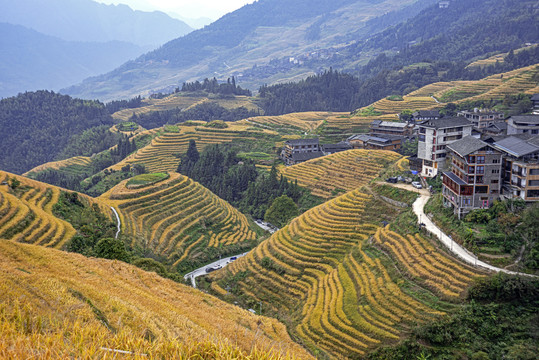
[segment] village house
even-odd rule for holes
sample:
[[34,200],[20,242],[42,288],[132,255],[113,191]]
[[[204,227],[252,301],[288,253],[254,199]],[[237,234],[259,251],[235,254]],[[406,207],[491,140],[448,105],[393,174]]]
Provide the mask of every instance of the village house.
[[507,135],[507,123],[505,122],[501,122],[499,123],[495,123],[483,129],[482,132],[485,136],[502,136]]
[[344,151],[352,149],[352,146],[347,142],[343,141],[336,144],[322,144],[321,147],[321,151],[322,151],[324,155],[330,155],[335,153]]
[[476,108],[472,111],[467,110],[458,112],[457,115],[458,116],[464,117],[471,122],[472,122],[473,126],[481,131],[486,128],[493,124],[498,123],[504,122],[504,113],[486,110],[480,110]]
[[508,197],[518,197],[526,201],[539,201],[539,136],[520,135],[518,136],[510,136],[494,142],[493,146],[504,154],[503,165],[504,195],[507,194]]
[[288,140],[285,143],[280,155],[280,157],[286,165],[294,165],[305,161],[323,156],[323,152],[322,152],[320,147],[318,138],[314,138],[310,139],[306,139]]
[[521,115],[519,116],[512,116],[508,119],[507,123],[508,123],[507,135],[524,134],[539,135],[539,115]]
[[471,136],[467,136],[447,146],[448,158],[451,162],[451,170],[443,173],[443,184],[442,191],[445,206],[453,208],[455,214],[460,218],[472,210],[489,207],[494,201],[500,197],[502,182],[502,152],[494,148],[493,146]]
[[467,136],[472,135],[472,130],[473,126],[469,121],[462,117],[444,117],[444,118],[429,120],[422,122],[418,125],[419,129],[418,140],[418,158],[422,159],[423,163],[422,167],[421,176],[428,177],[433,177],[437,175],[440,169],[444,166],[447,153],[446,146]]
[[428,120],[435,120],[440,118],[441,117],[439,111],[440,110],[421,110],[414,112],[412,115],[412,121],[416,123]]
[[402,147],[403,141],[405,138],[401,136],[387,135],[382,135],[378,136],[363,134],[355,135],[348,138],[347,141],[353,149],[359,149],[387,150],[395,151],[399,151]]
[[389,121],[373,120],[370,125],[369,134],[373,136],[388,135],[396,135],[398,136],[409,137],[413,135],[414,125],[412,124],[401,122],[391,122]]

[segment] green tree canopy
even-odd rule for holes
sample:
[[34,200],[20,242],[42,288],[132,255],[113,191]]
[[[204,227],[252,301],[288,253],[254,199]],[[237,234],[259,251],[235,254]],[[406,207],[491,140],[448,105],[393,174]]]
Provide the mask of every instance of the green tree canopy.
[[97,242],[94,250],[97,257],[108,259],[115,259],[128,262],[129,258],[129,254],[125,247],[125,245],[122,240],[111,238],[103,238]]
[[285,195],[283,195],[275,199],[265,214],[265,220],[276,226],[280,228],[287,224],[290,220],[299,215],[299,211],[297,206],[291,198]]

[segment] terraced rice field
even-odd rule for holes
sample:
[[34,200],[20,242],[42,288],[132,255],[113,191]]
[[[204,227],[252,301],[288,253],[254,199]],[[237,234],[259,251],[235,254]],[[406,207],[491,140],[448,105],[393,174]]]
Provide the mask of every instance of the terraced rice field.
[[132,155],[111,168],[117,170],[126,164],[143,164],[149,172],[169,172],[176,171],[180,161],[180,155],[186,152],[190,140],[196,140],[197,148],[200,152],[209,144],[225,143],[242,140],[247,140],[254,141],[262,134],[275,134],[274,132],[262,129],[259,131],[250,129],[250,125],[246,123],[227,123],[230,127],[223,129],[210,128],[202,125],[205,122],[199,122],[189,125],[178,124],[179,132],[165,132],[153,139],[151,144],[138,151]]
[[442,295],[449,298],[457,298],[462,295],[471,282],[473,277],[477,275],[474,271],[444,256],[419,234],[402,236],[386,228],[379,228],[374,237],[374,242],[390,253],[393,258],[401,265],[410,276],[417,278],[424,279],[427,286]]
[[313,132],[324,123],[340,116],[345,116],[349,113],[318,112],[303,112],[299,113],[293,113],[277,116],[263,116],[251,118],[244,120],[252,124],[275,129],[295,129],[309,132]]
[[127,180],[121,183],[103,195],[99,199],[117,209],[121,216],[123,232],[133,236],[133,246],[138,245],[150,249],[156,254],[167,258],[169,263],[175,266],[185,260],[194,259],[209,248],[218,248],[255,240],[256,235],[250,228],[247,218],[229,204],[193,180],[178,173],[174,173],[166,180],[158,183],[153,186],[136,189],[130,189],[126,187]]
[[71,175],[77,175],[81,173],[86,172],[91,163],[91,157],[78,156],[64,160],[53,162],[49,162],[38,166],[30,170],[23,175],[28,176],[32,174],[32,173],[36,173],[50,169],[53,170],[60,170],[65,173]]
[[337,195],[341,192],[348,191],[361,187],[377,176],[385,169],[391,166],[403,156],[391,151],[365,150],[349,150],[287,167],[280,168],[280,172],[289,179],[297,180],[299,185],[303,186],[311,190],[312,194],[326,199]]
[[162,99],[148,99],[144,100],[144,106],[133,109],[124,109],[117,112],[112,115],[116,120],[126,121],[130,119],[134,114],[139,115],[151,112],[171,110],[178,108],[183,109],[187,109],[206,102],[218,103],[217,104],[228,109],[241,107],[245,107],[249,110],[259,110],[259,107],[253,103],[252,98],[244,96],[237,96],[233,99],[211,99],[207,97],[182,95],[180,94],[173,94]]
[[12,179],[16,178],[21,182],[16,193],[12,191],[5,185],[0,185],[0,238],[49,247],[60,248],[75,235],[76,231],[69,223],[54,216],[51,210],[59,198],[61,189],[0,171],[0,182],[6,181],[8,177]]
[[[309,348],[322,350],[334,358],[360,358],[368,351],[381,345],[398,341],[409,329],[412,324],[426,322],[444,314],[443,310],[433,308],[399,286],[404,282],[392,267],[384,265],[386,258],[377,256],[371,249],[364,249],[369,238],[381,231],[379,225],[382,219],[394,217],[398,211],[358,189],[334,199],[304,213],[246,255],[224,269],[209,276],[222,288],[229,286],[253,303],[262,302],[267,312],[285,316],[295,327],[295,332]],[[463,273],[461,278],[454,275],[453,268],[439,270],[447,281],[439,285],[439,290],[457,291],[463,282],[469,281],[471,274]],[[448,265],[449,260],[440,255],[437,259]],[[430,274],[419,274],[425,281]]]
[[439,106],[435,100],[429,96],[404,96],[402,101],[392,101],[385,98],[378,101],[373,104],[372,105],[375,111],[378,111],[384,114],[397,114],[405,110],[430,109]]

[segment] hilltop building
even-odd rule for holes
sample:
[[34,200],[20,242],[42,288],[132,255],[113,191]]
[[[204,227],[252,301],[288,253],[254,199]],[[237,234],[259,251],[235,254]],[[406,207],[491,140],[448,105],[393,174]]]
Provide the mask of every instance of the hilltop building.
[[519,116],[511,116],[508,120],[508,124],[507,135],[525,134],[538,135],[539,133],[539,115],[521,115]]
[[467,136],[447,146],[448,157],[451,161],[451,170],[443,173],[443,186],[442,191],[445,206],[453,208],[456,215],[460,218],[472,210],[482,208],[488,208],[494,201],[500,197],[502,182],[502,153],[493,146],[471,136]]
[[414,125],[412,124],[401,122],[393,122],[387,121],[375,120],[371,122],[370,127],[369,134],[373,136],[395,135],[398,136],[409,137],[413,135]]
[[457,116],[465,117],[467,119],[471,122],[475,128],[481,130],[490,126],[494,124],[504,122],[504,112],[499,112],[484,110],[478,110],[477,108],[472,111],[467,110],[458,112]]
[[281,151],[280,158],[284,161],[286,165],[293,165],[312,159],[320,157],[324,155],[321,150],[318,138],[313,138],[311,139],[305,139],[289,140],[285,142],[283,150]]
[[466,119],[462,117],[446,117],[422,122],[418,125],[419,129],[418,142],[418,158],[422,159],[423,163],[422,167],[421,176],[428,177],[432,177],[436,176],[443,165],[444,165],[447,154],[446,146],[467,136],[472,135],[472,131],[473,125]]

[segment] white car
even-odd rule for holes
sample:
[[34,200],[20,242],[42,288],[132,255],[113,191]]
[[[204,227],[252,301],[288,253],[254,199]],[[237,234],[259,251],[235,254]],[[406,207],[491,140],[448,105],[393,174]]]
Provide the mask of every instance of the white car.
[[421,189],[422,187],[421,183],[416,181],[415,181],[411,183],[413,187],[418,188],[416,189]]

